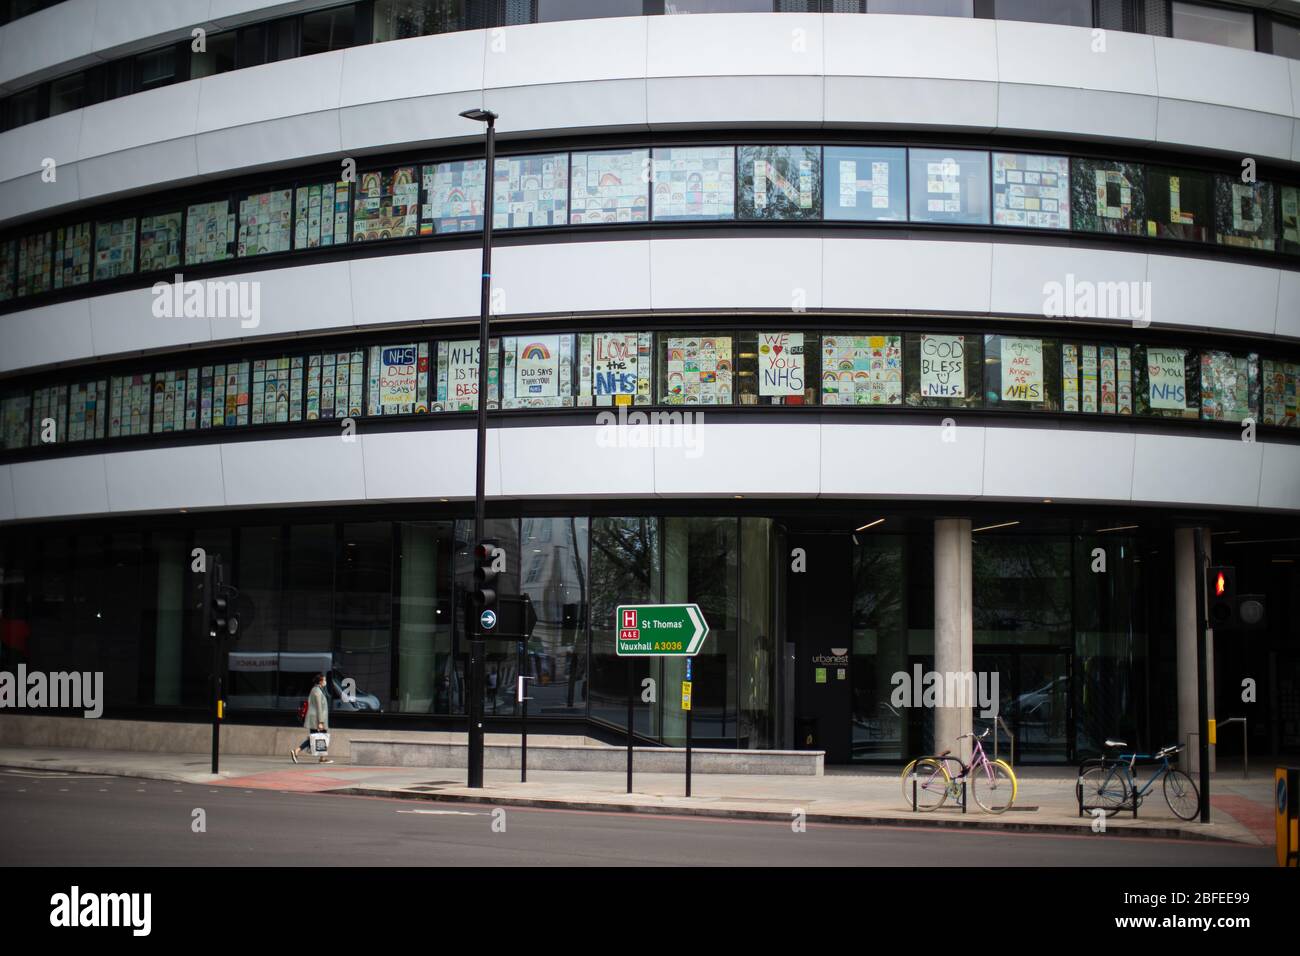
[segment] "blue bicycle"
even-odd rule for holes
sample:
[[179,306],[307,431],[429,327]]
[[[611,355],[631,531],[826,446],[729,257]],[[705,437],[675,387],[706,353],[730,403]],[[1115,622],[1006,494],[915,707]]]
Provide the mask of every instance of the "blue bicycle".
[[[1167,746],[1153,755],[1126,753],[1085,761],[1080,765],[1076,793],[1081,812],[1093,813],[1100,809],[1108,818],[1123,809],[1135,812],[1158,779],[1162,781],[1162,789],[1166,802],[1175,816],[1188,822],[1199,815],[1199,792],[1189,775],[1171,765],[1171,758],[1184,748],[1180,746]],[[1132,773],[1139,760],[1157,762],[1152,777],[1139,787]],[[1105,743],[1106,748],[1121,749],[1128,746],[1127,742],[1107,739]]]

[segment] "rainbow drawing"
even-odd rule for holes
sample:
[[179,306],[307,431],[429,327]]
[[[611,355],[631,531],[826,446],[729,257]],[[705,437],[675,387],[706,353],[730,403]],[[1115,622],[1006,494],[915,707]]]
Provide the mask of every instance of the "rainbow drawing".
[[528,344],[520,353],[520,358],[528,360],[535,360],[544,361],[549,360],[550,354],[544,344],[539,342]]

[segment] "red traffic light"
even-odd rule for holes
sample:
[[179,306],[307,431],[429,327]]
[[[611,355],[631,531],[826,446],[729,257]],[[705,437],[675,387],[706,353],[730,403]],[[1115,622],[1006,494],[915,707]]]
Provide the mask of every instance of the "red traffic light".
[[1238,626],[1237,599],[1235,584],[1235,568],[1228,566],[1212,566],[1206,569],[1207,605],[1207,616],[1210,626],[1220,628],[1231,628]]

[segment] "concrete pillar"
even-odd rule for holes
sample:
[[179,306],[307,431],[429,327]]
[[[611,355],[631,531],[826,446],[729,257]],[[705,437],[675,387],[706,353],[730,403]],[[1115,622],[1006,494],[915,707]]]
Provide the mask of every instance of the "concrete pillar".
[[[934,555],[934,628],[935,670],[941,675],[949,673],[965,673],[973,670],[973,622],[971,520],[963,518],[945,518],[935,520]],[[972,708],[944,706],[935,710],[935,750],[940,752],[950,748],[967,760],[971,752],[969,739],[957,742],[957,736],[972,731]]]
[[[1198,748],[1200,739],[1193,735],[1198,732],[1197,663],[1196,591],[1198,576],[1203,575],[1203,567],[1196,561],[1194,532],[1193,528],[1179,528],[1174,531],[1175,572],[1175,616],[1178,734],[1178,742],[1188,747],[1185,760],[1179,763],[1190,773],[1199,772]],[[1208,718],[1214,719],[1213,631],[1207,631],[1207,672]],[[1204,528],[1201,537],[1209,560],[1211,551],[1210,531]],[[1171,742],[1155,740],[1142,743],[1150,750]],[[1210,771],[1215,770],[1215,748],[1211,746],[1209,751]]]
[[435,668],[439,630],[436,618],[437,556],[436,528],[432,525],[411,522],[400,525],[400,611],[398,641],[398,707],[405,712],[433,712],[436,698],[437,678]]
[[[658,702],[652,706],[652,733],[659,733],[663,742],[670,746],[683,746],[685,741],[685,713],[680,706],[680,688],[685,676],[685,659],[677,657],[652,658],[650,673],[659,683]],[[689,517],[669,517],[664,520],[664,591],[666,603],[687,602],[689,593],[690,539]],[[694,723],[695,728],[699,727],[698,718]]]

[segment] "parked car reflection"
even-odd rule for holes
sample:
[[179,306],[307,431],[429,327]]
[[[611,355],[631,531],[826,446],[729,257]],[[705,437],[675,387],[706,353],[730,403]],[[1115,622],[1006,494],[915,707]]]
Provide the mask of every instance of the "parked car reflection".
[[343,712],[378,712],[382,709],[379,697],[358,689],[338,667],[330,653],[231,652],[228,657],[228,680],[227,703],[231,709],[264,709],[296,711],[311,689],[311,677],[318,672],[326,675],[331,710]]

